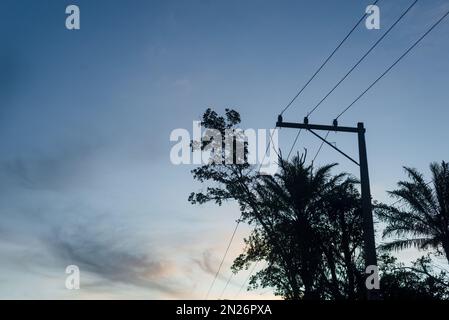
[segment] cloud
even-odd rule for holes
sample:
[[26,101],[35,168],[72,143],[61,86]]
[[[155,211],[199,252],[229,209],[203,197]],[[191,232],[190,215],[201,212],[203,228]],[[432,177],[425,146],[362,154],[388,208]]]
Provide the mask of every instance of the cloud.
[[[207,273],[213,275],[214,277],[219,267],[219,263],[217,259],[215,259],[210,251],[211,250],[205,250],[202,255],[201,259],[193,258],[192,261],[197,265],[201,268],[200,269]],[[218,275],[218,279],[219,279],[226,281],[228,280],[222,275],[224,269],[222,267],[221,271],[223,271]]]
[[[43,155],[38,153],[33,154],[28,157],[17,157],[3,160],[0,166],[3,175],[8,179],[6,187],[10,188],[11,184],[17,186],[27,189],[42,190],[54,190],[59,192],[63,191],[80,177],[80,175],[87,175],[92,169],[90,167],[92,160],[99,149],[99,145],[95,145],[87,143],[79,144],[75,143],[69,147],[64,147],[54,152]],[[5,188],[4,181],[0,186]]]
[[[199,238],[197,225],[202,221],[204,229],[209,223],[207,219],[198,218],[200,209],[194,209],[191,215],[177,213],[175,200],[184,203],[185,199],[172,199],[170,210],[161,209],[157,200],[167,193],[160,191],[165,188],[154,183],[158,178],[159,167],[148,162],[148,158],[118,150],[107,145],[69,141],[63,146],[30,149],[21,153],[5,154],[0,158],[0,216],[2,220],[0,228],[0,255],[4,258],[0,266],[5,279],[19,279],[9,280],[15,294],[28,289],[28,283],[33,282],[38,291],[52,298],[71,297],[64,288],[65,271],[66,265],[79,265],[82,276],[82,294],[86,299],[98,295],[121,297],[170,298],[196,298],[195,290],[202,293],[204,270],[210,273],[218,267],[218,260],[206,252],[206,256],[197,260],[204,267],[200,268],[192,262],[191,257],[201,255],[204,242],[204,235]],[[11,297],[12,291],[3,287],[0,291],[0,296]],[[192,218],[198,219],[194,224]]]
[[[82,272],[87,272],[99,278],[98,283],[102,286],[121,284],[131,285],[160,292],[174,296],[182,291],[170,278],[177,271],[173,262],[163,259],[153,250],[147,246],[131,245],[120,232],[102,231],[94,227],[80,226],[68,230],[54,231],[41,238],[49,252],[60,261],[61,265],[65,266],[73,264],[78,266]],[[95,287],[95,283],[91,283],[90,288]]]
[[[26,274],[43,285],[52,288],[52,280],[59,286],[66,266],[73,264],[78,266],[83,274],[83,294],[88,298],[90,294],[118,294],[123,298],[138,292],[144,296],[176,298],[187,295],[190,284],[182,279],[181,269],[178,269],[176,258],[170,255],[169,259],[149,243],[150,235],[135,232],[145,223],[149,223],[148,228],[155,227],[151,220],[134,212],[123,212],[115,199],[108,198],[108,203],[105,207],[101,201],[90,201],[83,192],[92,193],[93,199],[98,199],[101,193],[97,190],[90,188],[85,191],[86,185],[80,176],[100,181],[104,185],[103,179],[93,175],[94,169],[92,159],[94,149],[87,146],[69,149],[63,152],[57,152],[43,157],[21,158],[5,161],[0,165],[2,176],[0,184],[1,195],[0,214],[3,223],[0,227],[0,237],[3,243],[0,253],[11,262],[18,263],[13,271],[21,275]],[[3,269],[11,268],[13,264],[2,264]],[[58,297],[66,293],[53,293]]]

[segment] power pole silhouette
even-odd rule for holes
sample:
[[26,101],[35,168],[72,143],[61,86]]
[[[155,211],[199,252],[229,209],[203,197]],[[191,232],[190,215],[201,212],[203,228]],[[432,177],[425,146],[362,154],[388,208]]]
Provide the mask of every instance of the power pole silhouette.
[[[365,260],[365,267],[372,266],[377,266],[377,262],[373,219],[369,177],[367,157],[365,137],[366,130],[363,123],[359,122],[357,127],[348,127],[338,126],[337,120],[333,120],[333,126],[325,125],[310,124],[306,116],[303,123],[298,123],[284,122],[280,114],[276,126],[279,127],[301,129],[307,130],[328,145],[359,166],[360,168],[361,195],[362,199],[362,212]],[[359,161],[358,162],[329,142],[314,131],[331,131],[353,133],[357,133],[358,137]],[[376,300],[380,298],[378,290],[369,288],[367,296],[368,300]]]

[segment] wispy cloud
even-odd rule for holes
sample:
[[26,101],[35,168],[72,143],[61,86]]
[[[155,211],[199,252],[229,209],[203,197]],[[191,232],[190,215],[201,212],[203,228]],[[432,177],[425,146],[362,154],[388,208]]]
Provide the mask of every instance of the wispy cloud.
[[[192,259],[195,264],[204,272],[211,275],[215,276],[219,267],[219,265],[220,261],[212,254],[210,250],[205,250],[202,255],[200,259],[196,258]],[[219,279],[226,281],[227,279],[223,275],[223,271],[228,271],[224,269],[220,270],[222,271],[218,276]]]
[[174,283],[169,280],[176,268],[173,262],[162,259],[148,246],[144,246],[146,250],[142,253],[142,247],[132,247],[126,244],[127,240],[119,238],[123,235],[118,235],[115,239],[113,234],[107,236],[101,233],[98,234],[92,233],[91,228],[85,226],[70,230],[70,234],[56,231],[42,239],[51,253],[60,260],[63,265],[68,265],[73,264],[79,266],[83,272],[88,272],[110,283],[119,283],[136,286],[158,291],[175,296],[182,290]]

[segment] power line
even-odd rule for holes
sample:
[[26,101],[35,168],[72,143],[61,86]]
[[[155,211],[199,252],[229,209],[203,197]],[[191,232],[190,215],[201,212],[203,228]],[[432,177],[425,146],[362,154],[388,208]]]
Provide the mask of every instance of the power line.
[[[335,118],[337,120],[346,112],[394,67],[438,25],[449,15],[449,11],[448,11],[434,24],[410,47],[365,90]],[[399,18],[387,31],[350,70],[325,97],[309,112],[308,116],[329,96],[364,59],[380,42],[417,2],[416,0]],[[358,25],[364,18],[366,16],[366,12],[363,16],[344,39],[340,43],[301,89],[289,103],[281,112],[281,116],[287,110],[328,62],[352,33]],[[227,248],[218,270],[210,287],[207,296],[208,296],[215,282],[221,268],[237,229],[238,222]],[[258,262],[256,262],[248,276],[242,285],[237,295],[238,296],[254,271]],[[292,149],[298,139],[300,132],[299,131],[292,147]],[[322,143],[314,159],[315,160],[321,149],[323,144]],[[269,141],[264,157],[268,151],[271,142]],[[399,202],[399,200],[391,204],[393,205]],[[326,139],[328,135],[330,131],[327,132]],[[272,139],[272,135],[270,135],[270,140]],[[230,280],[229,278],[226,287]],[[292,150],[291,148],[289,156]],[[374,4],[378,2],[377,0]]]
[[[219,273],[222,266],[225,258],[228,252],[230,246],[233,240],[239,224],[240,222],[240,217],[237,222],[236,226],[229,242],[226,250],[218,269],[216,274],[206,296],[206,301],[209,296],[211,290],[214,285]],[[269,136],[269,140],[261,162],[258,170],[259,172],[261,168],[268,151],[273,140],[272,141],[273,132],[271,132]],[[229,277],[220,297],[222,297],[233,276],[233,273],[231,273],[230,277]],[[279,153],[273,147],[273,149],[279,157],[280,157]],[[249,171],[252,172],[254,168],[253,168]]]
[[220,272],[221,269],[230,247],[233,240],[237,231],[238,227],[240,223],[240,218],[237,222],[231,237],[228,244],[225,252],[222,259],[218,269],[210,286],[205,299],[207,300],[212,289]]
[[[299,91],[280,113],[282,115],[290,108],[293,103],[301,94],[335,54],[346,41],[357,27],[364,19],[367,15],[366,11],[364,14],[357,22],[349,32],[337,46],[310,78],[303,86]],[[238,221],[221,262],[216,274],[210,287],[206,296],[206,300],[209,296],[210,292],[214,285],[218,276],[230,246],[233,240],[238,227],[240,221]],[[270,135],[270,141],[269,141],[261,163],[259,168],[260,169],[267,153],[270,147],[270,143],[272,142],[272,132]],[[291,148],[287,158],[288,159],[299,137],[300,131],[299,131]],[[232,274],[226,285],[225,290],[229,282],[232,277]],[[373,5],[376,5],[380,0],[376,0]],[[275,150],[276,154],[278,152]]]
[[230,282],[234,275],[234,274],[235,273],[231,272],[230,276],[229,276],[225,286],[224,289],[223,289],[219,299],[221,299],[223,297],[226,290],[229,285]]
[[[271,144],[273,144],[273,150],[279,158],[282,158],[280,153],[275,149],[275,145],[273,141],[273,134],[274,132],[275,131],[271,132],[269,136],[269,140],[265,151],[264,153],[258,169],[259,172],[262,167],[263,163],[263,162],[265,159]],[[252,168],[249,172],[249,173],[253,172],[254,168]],[[276,125],[276,127],[274,130],[278,127]]]
[[[350,36],[357,27],[364,19],[367,15],[366,11],[365,13],[357,22],[354,26],[332,52],[324,61],[321,65],[309,79],[298,92],[293,98],[284,108],[281,112],[280,114],[282,115],[290,108],[293,103],[301,94],[308,86],[311,82],[318,74],[330,60],[339,49]],[[379,0],[376,0],[373,5],[377,4]]]
[[[357,22],[343,39],[332,52],[325,60],[322,64],[315,72],[312,76],[304,85],[294,97],[281,112],[280,115],[283,115],[286,110],[290,108],[293,103],[305,89],[316,76],[330,60],[334,55],[346,41],[354,31],[360,23],[364,20],[367,15],[366,11],[365,13]],[[299,130],[296,136],[288,154],[287,159],[288,160],[298,140],[302,130]],[[376,0],[372,6],[376,5],[379,0]]]
[[[247,283],[249,279],[253,274],[259,262],[260,261],[256,261],[255,264],[245,280],[236,296],[237,297],[243,289],[246,283]],[[263,269],[268,266],[268,261],[265,261],[263,267],[260,269]],[[266,294],[268,292],[266,292],[262,294]]]
[[[397,200],[390,205],[390,206],[394,206],[395,205],[404,199],[399,199]],[[404,205],[399,206],[401,207]]]
[[[360,95],[346,108],[336,117],[336,120],[348,110],[368,91],[384,76],[401,60],[425,37],[449,14],[449,11],[444,15],[424,34],[420,38],[402,55],[380,76]],[[322,142],[313,160],[314,161],[320,152],[324,143]],[[407,13],[416,2],[416,0],[407,10],[407,11],[403,13],[402,17]],[[390,205],[393,206],[403,199],[399,199]],[[329,130],[326,135],[326,139],[330,132]],[[315,107],[312,112],[317,109]],[[397,19],[396,23],[399,21]],[[311,114],[309,112],[308,116]],[[391,31],[391,26],[390,29]],[[379,39],[380,40],[383,38]]]
[[238,297],[248,281],[254,272],[259,262],[260,261],[256,261],[253,266],[251,270],[245,280],[242,284],[238,292],[235,297],[236,298]]
[[300,129],[297,134],[293,143],[290,149],[287,157],[287,162],[293,150],[295,145],[296,145],[297,142],[299,137],[302,130],[303,129]]
[[[422,36],[400,57],[380,76],[376,80],[360,95],[346,108],[336,117],[336,120],[348,110],[368,91],[384,76],[403,58],[429,33],[449,14],[449,11],[444,15]],[[322,142],[313,160],[315,160],[322,148],[324,142]],[[400,18],[404,16],[416,3],[416,0],[402,15]],[[398,19],[395,24],[390,27],[390,30],[397,22],[401,19]],[[400,200],[392,204],[393,205],[400,201]],[[326,136],[328,136],[329,130]],[[311,111],[313,112],[316,108]],[[311,114],[309,113],[308,117]],[[380,40],[383,38],[379,39]]]
[[370,85],[351,103],[345,108],[344,107],[343,111],[335,118],[338,119],[346,112],[363,96],[380,80],[394,67],[414,48],[437,26],[438,25],[449,15],[449,11],[448,11],[435,23],[411,46],[389,67]]
[[[257,171],[260,171],[261,167],[262,169],[263,161],[264,161],[270,147],[272,141],[272,137],[273,133],[272,131],[269,136],[269,138],[266,149],[264,153],[258,169]],[[249,172],[249,173],[253,172],[254,168],[254,166]],[[275,130],[277,128],[276,126]],[[277,154],[277,151],[276,152]]]
[[369,49],[350,69],[336,84],[314,107],[307,115],[308,118],[327,98],[340,86],[340,85],[361,63],[377,46],[390,32],[403,18],[416,4],[419,0],[415,0],[387,30]]
[[[322,141],[319,148],[316,153],[312,161],[312,165],[314,163],[322,148],[324,144],[324,141]],[[327,139],[330,133],[330,131],[327,131],[326,135],[325,135],[324,139]]]
[[[235,273],[233,272],[231,272],[230,276],[229,276],[227,281],[225,285],[219,298],[219,300],[220,298],[221,300],[224,295],[224,294],[232,279],[235,275]],[[245,252],[248,246],[249,245],[246,245],[243,250]]]

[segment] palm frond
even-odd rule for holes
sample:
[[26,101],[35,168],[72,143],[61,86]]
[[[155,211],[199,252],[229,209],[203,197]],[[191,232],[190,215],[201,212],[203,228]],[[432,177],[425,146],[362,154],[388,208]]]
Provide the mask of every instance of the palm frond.
[[384,244],[380,245],[380,249],[387,251],[393,251],[391,250],[397,251],[413,247],[420,249],[425,249],[429,246],[431,245],[435,245],[435,243],[432,238],[428,238],[424,237],[425,238],[404,239],[405,240],[400,239]]

